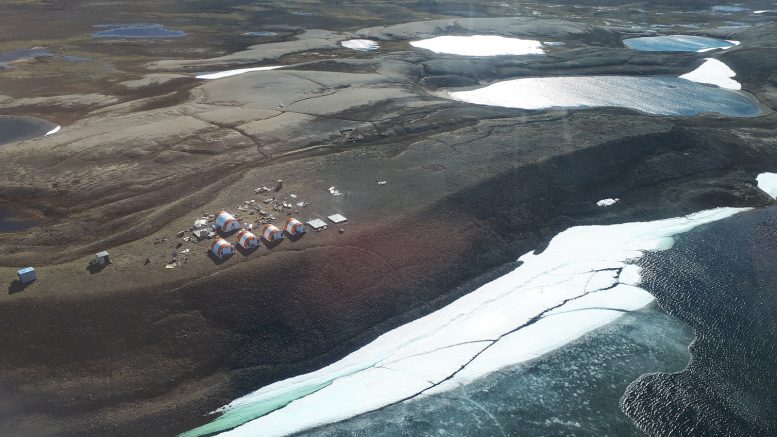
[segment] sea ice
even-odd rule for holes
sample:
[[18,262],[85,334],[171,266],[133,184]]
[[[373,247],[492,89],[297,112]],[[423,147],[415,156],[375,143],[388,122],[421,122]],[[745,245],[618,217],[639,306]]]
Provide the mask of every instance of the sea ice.
[[438,53],[468,56],[488,56],[511,55],[545,54],[540,41],[489,35],[473,35],[471,36],[443,36],[411,42],[410,44],[415,47],[429,50]]
[[710,84],[715,85],[721,88],[736,90],[741,90],[741,84],[732,78],[737,75],[732,69],[722,62],[716,59],[711,58],[707,58],[702,66],[691,72],[678,77],[698,83]]
[[520,258],[521,266],[437,311],[388,332],[337,362],[316,371],[271,384],[234,401],[218,410],[222,415],[212,422],[183,434],[188,437],[214,433],[230,429],[224,436],[285,435],[344,419],[422,395],[441,391],[466,383],[508,366],[538,357],[614,320],[626,311],[636,310],[650,303],[654,297],[639,287],[639,269],[632,265],[648,251],[670,249],[674,241],[673,236],[691,230],[697,226],[727,218],[748,208],[718,208],[678,218],[603,226],[583,226],[570,228],[554,237],[544,251],[538,254],[530,252]]

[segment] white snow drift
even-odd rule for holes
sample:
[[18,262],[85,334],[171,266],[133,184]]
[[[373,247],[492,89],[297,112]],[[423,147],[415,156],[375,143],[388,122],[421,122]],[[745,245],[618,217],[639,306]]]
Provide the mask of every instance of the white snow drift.
[[61,130],[61,126],[59,125],[56,126],[56,127],[46,133],[44,136],[49,136],[57,133]]
[[368,51],[377,50],[380,46],[378,42],[372,40],[364,39],[352,39],[350,40],[345,40],[340,43],[343,47],[358,51]]
[[716,59],[711,58],[707,58],[702,66],[691,72],[680,76],[680,78],[699,83],[710,84],[723,88],[735,90],[741,90],[741,84],[733,79],[736,75],[734,71],[724,63]]
[[616,198],[607,198],[601,200],[597,202],[597,206],[603,207],[610,206],[611,206],[620,201],[620,199]]
[[654,299],[649,293],[637,287],[640,280],[639,268],[633,264],[649,251],[670,249],[674,242],[672,236],[688,231],[697,226],[726,218],[746,209],[720,208],[672,219],[605,226],[585,226],[570,228],[555,237],[541,254],[528,253],[520,258],[523,263],[520,267],[431,314],[388,332],[371,343],[333,364],[314,372],[274,383],[234,401],[218,410],[222,415],[211,423],[184,434],[189,437],[232,429],[223,436],[284,435],[349,418],[384,406],[456,387],[508,366],[538,357],[618,318],[623,312],[642,308]]
[[545,54],[540,41],[489,35],[473,35],[471,36],[443,36],[411,42],[410,44],[415,47],[429,50],[438,53],[468,56],[489,56],[512,55]]
[[758,187],[771,196],[777,199],[777,173],[762,173],[757,176]]
[[264,67],[260,67],[248,68],[229,70],[219,72],[203,74],[195,76],[198,79],[211,80],[234,76],[251,72],[272,70],[281,68],[284,66],[268,66]]

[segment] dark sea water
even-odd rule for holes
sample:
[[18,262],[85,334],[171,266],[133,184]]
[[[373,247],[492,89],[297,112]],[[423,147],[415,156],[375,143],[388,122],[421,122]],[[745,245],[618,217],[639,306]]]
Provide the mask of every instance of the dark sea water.
[[688,370],[676,375],[662,374],[645,376],[630,387],[623,402],[626,411],[642,429],[653,435],[702,436],[726,435],[737,436],[777,436],[777,207],[740,214],[730,219],[706,226],[680,236],[673,250],[649,255],[643,259],[645,287],[656,296],[659,303],[668,313],[685,322],[695,330],[697,337],[691,348],[693,360]]
[[300,435],[337,437],[354,436],[512,436],[535,435],[626,436],[642,434],[620,408],[619,400],[627,386],[642,374],[659,370],[678,371],[685,367],[690,358],[687,348],[694,335],[687,326],[653,306],[643,310],[627,314],[612,324],[592,332],[574,343],[534,361],[502,370],[461,388],[408,403],[396,405],[352,419],[312,430]]

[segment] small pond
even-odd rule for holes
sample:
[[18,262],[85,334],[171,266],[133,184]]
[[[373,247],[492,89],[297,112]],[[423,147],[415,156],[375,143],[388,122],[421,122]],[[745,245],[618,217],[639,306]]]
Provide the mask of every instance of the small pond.
[[0,116],[0,145],[39,137],[55,133],[59,130],[57,125],[44,120],[32,117],[10,116]]
[[701,36],[683,35],[669,35],[667,36],[662,36],[642,37],[625,39],[623,42],[629,48],[640,51],[686,52],[703,52],[716,49],[727,49],[740,44],[736,41],[731,41]]
[[92,34],[93,38],[173,38],[186,36],[185,32],[168,29],[163,26],[158,24],[140,23],[126,24],[108,25],[96,26],[107,28]]

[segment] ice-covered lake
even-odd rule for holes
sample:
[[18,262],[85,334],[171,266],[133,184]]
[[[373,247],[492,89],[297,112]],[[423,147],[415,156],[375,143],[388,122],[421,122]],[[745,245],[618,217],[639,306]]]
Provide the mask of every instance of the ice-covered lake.
[[498,82],[479,89],[449,92],[449,96],[455,100],[475,104],[532,110],[558,108],[622,107],[658,115],[691,116],[706,113],[714,113],[737,117],[750,117],[762,114],[762,108],[753,96],[737,91],[741,86],[734,78],[735,72],[718,60],[708,59],[697,69],[679,77],[647,76],[580,76],[523,78]]
[[700,36],[684,35],[670,35],[668,36],[659,36],[628,38],[623,41],[624,45],[632,49],[640,51],[688,52],[704,52],[716,49],[726,49],[737,46],[740,42]]
[[472,35],[470,36],[442,36],[411,42],[411,46],[431,51],[436,53],[466,56],[493,56],[516,55],[545,54],[541,41],[492,35]]

